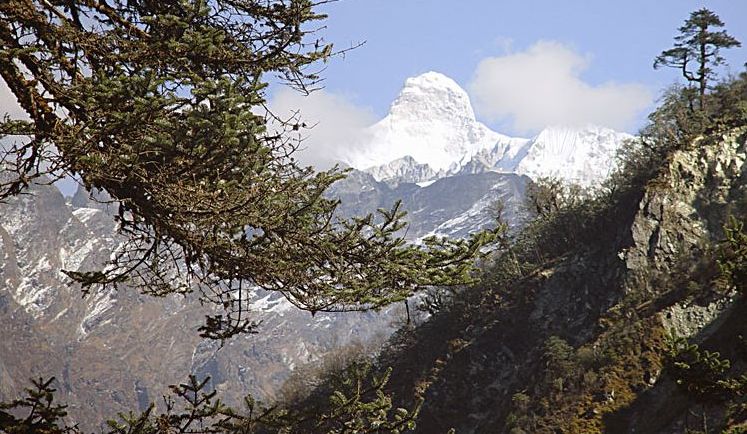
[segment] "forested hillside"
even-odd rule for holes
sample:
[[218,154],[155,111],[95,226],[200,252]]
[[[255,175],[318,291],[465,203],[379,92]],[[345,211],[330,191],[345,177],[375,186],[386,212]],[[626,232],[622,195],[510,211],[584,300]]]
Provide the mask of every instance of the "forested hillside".
[[[719,105],[699,129],[666,140],[672,118],[682,95],[675,92],[656,113],[640,148],[628,155],[620,170],[594,196],[581,200],[556,190],[555,201],[540,208],[536,219],[485,270],[484,283],[451,295],[451,301],[420,327],[401,330],[381,357],[380,364],[394,367],[392,383],[395,396],[410,398],[425,391],[418,432],[443,432],[453,427],[458,432],[702,432],[743,432],[746,419],[744,398],[747,387],[745,342],[744,257],[747,210],[747,127],[744,116],[747,76],[742,77],[721,87],[709,101]],[[668,143],[665,148],[649,148],[645,143]]]

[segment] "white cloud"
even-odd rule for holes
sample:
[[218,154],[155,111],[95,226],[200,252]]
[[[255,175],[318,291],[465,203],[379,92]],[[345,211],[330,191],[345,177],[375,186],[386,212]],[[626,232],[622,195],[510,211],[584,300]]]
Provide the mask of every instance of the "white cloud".
[[589,66],[589,59],[560,43],[552,41],[539,41],[525,51],[483,59],[478,65],[469,87],[478,114],[489,121],[510,120],[515,129],[524,132],[533,132],[549,125],[582,125],[590,123],[622,130],[626,130],[634,126],[636,116],[653,102],[651,92],[641,84],[609,82],[594,86],[583,81],[580,75]]
[[312,128],[300,130],[304,140],[296,156],[303,164],[312,165],[319,169],[325,169],[338,162],[347,161],[349,156],[355,153],[357,149],[365,144],[365,128],[371,125],[376,120],[372,111],[355,105],[346,98],[323,90],[313,92],[307,96],[288,88],[281,88],[270,100],[268,105],[273,114],[284,119],[291,117],[296,111],[300,111],[301,120]]

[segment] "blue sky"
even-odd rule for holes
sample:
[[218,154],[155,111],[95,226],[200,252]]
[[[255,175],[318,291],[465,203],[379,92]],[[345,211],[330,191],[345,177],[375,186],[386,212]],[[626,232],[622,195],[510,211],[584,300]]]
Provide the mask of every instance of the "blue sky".
[[[673,37],[690,12],[704,6],[716,12],[725,23],[727,31],[747,45],[747,0],[694,1],[683,0],[589,1],[528,0],[512,2],[489,0],[342,0],[324,6],[323,11],[329,15],[323,35],[339,49],[366,40],[365,45],[349,53],[345,58],[332,60],[325,72],[325,92],[340,98],[378,118],[383,116],[407,77],[431,70],[444,73],[469,90],[474,101],[478,87],[472,86],[478,66],[484,59],[525,52],[540,41],[551,42],[577,55],[584,63],[574,78],[591,87],[622,84],[644,87],[653,99],[662,88],[678,79],[678,72],[668,69],[653,71],[651,62],[658,53],[671,46]],[[520,127],[510,115],[484,116],[485,110],[478,110],[478,117],[496,130],[510,134],[531,133],[534,128]],[[734,73],[740,71],[747,58],[747,47],[724,51]],[[626,122],[626,129],[632,132],[641,124],[651,106],[641,110],[638,100],[634,122]],[[502,94],[493,92],[489,98],[501,99]]]
[[[300,108],[305,120],[317,125],[307,135],[305,162],[323,167],[345,157],[357,145],[364,128],[384,116],[407,78],[431,70],[443,73],[454,79],[470,93],[479,119],[498,132],[511,135],[529,137],[548,124],[570,123],[595,123],[634,133],[642,126],[658,95],[664,87],[680,79],[678,72],[672,69],[652,70],[654,57],[672,45],[677,30],[693,11],[705,6],[718,14],[725,23],[727,31],[747,45],[747,0],[619,0],[615,1],[547,0],[504,1],[494,0],[340,0],[321,6],[329,16],[320,35],[340,49],[365,41],[365,45],[329,62],[324,73],[325,89],[306,98],[285,88],[272,86],[270,106],[288,114]],[[747,58],[747,47],[723,51],[733,73],[741,71]],[[23,115],[4,85],[0,85],[0,110],[18,116]]]

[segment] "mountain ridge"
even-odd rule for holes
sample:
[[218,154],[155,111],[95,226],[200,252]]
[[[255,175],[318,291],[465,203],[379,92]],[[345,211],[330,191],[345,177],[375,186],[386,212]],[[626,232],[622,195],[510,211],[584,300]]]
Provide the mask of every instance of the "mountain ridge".
[[404,182],[426,182],[457,174],[474,173],[489,171],[527,175],[533,178],[554,177],[585,186],[591,186],[608,175],[613,168],[615,155],[632,135],[596,125],[575,126],[548,126],[531,138],[512,137],[493,131],[477,120],[468,95],[455,81],[442,74],[432,71],[406,80],[404,86],[385,117],[367,129],[365,136],[370,138],[360,151],[347,162],[352,167],[371,174],[378,180],[394,185]]

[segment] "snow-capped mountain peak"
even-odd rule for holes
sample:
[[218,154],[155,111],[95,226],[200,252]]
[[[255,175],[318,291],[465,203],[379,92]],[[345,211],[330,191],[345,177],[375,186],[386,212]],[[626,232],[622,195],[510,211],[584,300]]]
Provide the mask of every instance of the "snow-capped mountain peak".
[[592,125],[581,127],[555,126],[546,128],[531,139],[514,139],[509,145],[499,142],[494,147],[480,151],[467,163],[461,167],[459,173],[478,173],[486,171],[508,172],[526,175],[535,180],[544,177],[557,178],[587,187],[592,186],[607,177],[615,167],[615,156],[621,146],[633,136],[606,128]]
[[580,128],[556,126],[546,128],[530,141],[525,155],[518,163],[514,169],[516,173],[527,175],[532,178],[543,177],[556,177],[585,186],[591,186],[595,183],[607,177],[614,168],[616,154],[621,145],[634,136],[612,130],[612,129],[591,125]]
[[359,169],[382,165],[409,155],[420,164],[426,164],[436,171],[452,169],[466,162],[481,149],[492,147],[496,142],[506,138],[477,121],[467,93],[453,80],[437,72],[428,72],[419,76],[407,79],[402,90],[391,106],[387,116],[369,128],[366,135],[371,138],[364,150],[350,158],[350,165]]
[[368,172],[378,181],[384,181],[391,185],[429,181],[453,174],[478,173],[489,171],[527,175],[532,178],[555,177],[586,186],[590,186],[607,176],[614,166],[614,157],[621,144],[633,136],[606,128],[591,125],[583,127],[553,126],[544,129],[532,139],[514,138],[494,132],[476,119],[468,94],[451,78],[436,72],[428,72],[421,75],[407,79],[400,93],[391,106],[388,115],[368,129],[364,135],[367,143],[360,152],[349,159],[350,166]]
[[411,119],[416,120],[424,119],[453,122],[454,118],[463,119],[474,122],[475,115],[467,93],[452,79],[440,73],[431,71],[418,76],[406,79],[404,86],[390,107],[389,114],[399,120]]
[[418,163],[414,158],[408,155],[404,157],[394,160],[386,164],[373,167],[366,170],[366,172],[372,175],[376,180],[385,182],[391,186],[395,186],[401,183],[416,183],[428,181],[444,176],[443,172],[436,172],[427,164]]

